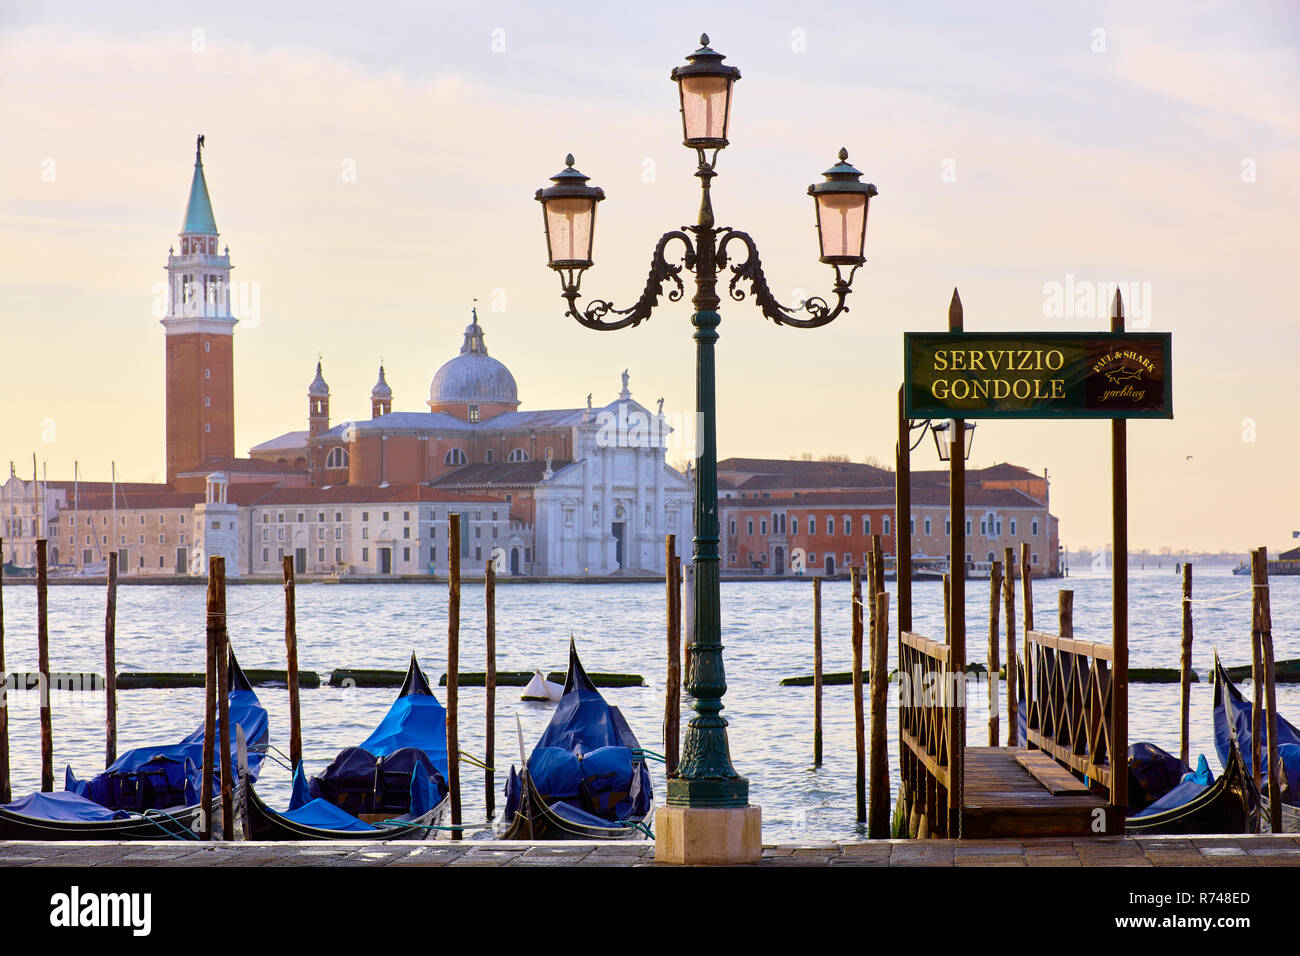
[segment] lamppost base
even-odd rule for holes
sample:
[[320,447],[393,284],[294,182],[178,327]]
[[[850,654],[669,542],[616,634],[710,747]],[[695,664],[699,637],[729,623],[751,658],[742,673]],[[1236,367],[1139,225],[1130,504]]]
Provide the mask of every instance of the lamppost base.
[[662,805],[655,813],[655,860],[659,863],[683,865],[759,864],[762,856],[761,808],[757,806],[725,808],[696,808]]

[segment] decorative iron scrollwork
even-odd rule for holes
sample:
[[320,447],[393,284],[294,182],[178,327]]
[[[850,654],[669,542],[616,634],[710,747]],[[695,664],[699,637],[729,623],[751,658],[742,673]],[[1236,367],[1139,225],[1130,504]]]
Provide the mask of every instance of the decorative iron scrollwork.
[[[748,257],[742,262],[729,266],[733,274],[728,287],[730,297],[736,301],[743,301],[748,293],[738,285],[743,281],[748,283],[749,293],[766,316],[779,325],[789,325],[801,328],[816,328],[828,324],[849,309],[845,303],[857,265],[853,266],[846,278],[842,275],[840,266],[834,266],[836,277],[832,292],[836,299],[834,308],[822,297],[812,297],[803,301],[799,307],[794,309],[782,305],[772,293],[765,276],[755,243],[749,234],[729,228],[718,242],[717,266],[720,271],[728,266],[729,258],[726,253],[727,244],[734,240],[743,243]],[[807,312],[811,318],[801,319],[796,317],[799,311]]]
[[[664,284],[671,281],[672,287],[667,290],[667,299],[673,302],[680,301],[684,295],[684,285],[680,275],[684,268],[693,271],[695,264],[695,249],[688,235],[682,231],[670,231],[661,237],[655,248],[645,289],[635,305],[627,309],[617,309],[609,300],[593,299],[582,309],[578,305],[581,276],[565,282],[562,296],[570,303],[567,313],[585,327],[600,330],[615,330],[637,325],[649,318],[664,291]],[[667,261],[664,254],[668,242],[679,239],[686,247],[682,264],[674,264]],[[613,321],[604,320],[609,314],[623,317]]]

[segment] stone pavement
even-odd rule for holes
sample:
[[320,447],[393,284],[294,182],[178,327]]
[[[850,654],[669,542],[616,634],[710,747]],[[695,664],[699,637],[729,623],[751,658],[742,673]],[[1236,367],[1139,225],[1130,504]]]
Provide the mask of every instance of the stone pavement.
[[[646,841],[628,842],[579,841],[541,844],[511,841],[306,843],[239,842],[204,844],[192,842],[52,843],[0,842],[0,867],[48,866],[158,867],[163,866],[475,866],[479,867],[580,866],[655,866],[653,843]],[[941,867],[1024,866],[1190,866],[1203,867],[1300,865],[1300,836],[1266,834],[1250,836],[1168,836],[1010,841],[902,840],[766,845],[761,866],[937,866]]]

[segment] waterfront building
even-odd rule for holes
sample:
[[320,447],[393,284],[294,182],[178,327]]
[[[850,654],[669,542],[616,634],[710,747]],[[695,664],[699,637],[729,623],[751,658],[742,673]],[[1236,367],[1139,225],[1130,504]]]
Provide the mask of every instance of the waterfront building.
[[[895,556],[894,472],[868,464],[732,458],[719,463],[724,570],[772,575],[844,573],[850,565],[863,565],[874,534],[881,534],[883,556]],[[1002,464],[967,471],[965,530],[967,535],[966,565],[973,573],[986,575],[990,562],[1002,559],[1004,547],[1013,547],[1018,562],[1020,542],[1029,542],[1031,571],[1041,575],[1059,575],[1058,522],[1049,510],[1049,479],[1016,465]],[[912,472],[911,545],[913,558],[945,558],[949,552],[948,471]]]

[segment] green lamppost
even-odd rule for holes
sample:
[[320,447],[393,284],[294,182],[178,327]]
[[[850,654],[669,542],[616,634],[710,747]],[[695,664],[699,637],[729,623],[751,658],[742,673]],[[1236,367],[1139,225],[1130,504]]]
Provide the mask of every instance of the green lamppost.
[[[722,653],[714,349],[720,324],[718,278],[729,269],[728,293],[735,302],[751,295],[764,314],[776,323],[811,329],[828,324],[844,312],[854,273],[863,263],[869,199],[877,193],[840,149],[838,162],[824,173],[825,181],[807,187],[815,202],[821,261],[835,268],[834,307],[822,298],[810,298],[795,310],[781,305],[769,289],[753,239],[743,231],[716,226],[709,192],[720,150],[727,147],[733,87],[741,74],[708,46],[708,36],[670,76],[678,84],[685,146],[696,151],[702,199],[696,224],[664,233],[657,242],[644,292],[632,307],[619,310],[609,300],[591,299],[585,306],[579,305],[581,274],[591,266],[596,206],[606,196],[575,168],[572,154],[548,187],[537,191],[536,199],[542,204],[550,267],[560,274],[568,314],[587,328],[605,331],[635,326],[646,320],[664,293],[672,303],[684,298],[683,268],[695,275],[692,322],[697,350],[697,408],[701,422],[695,466],[695,588],[692,666],[685,682],[696,712],[688,724],[677,775],[668,780],[668,818],[659,818],[660,860],[666,838],[673,845],[666,857],[683,862],[726,862],[759,854],[757,808],[748,806],[748,781],[732,768],[722,702],[726,687]],[[752,838],[741,848],[718,828],[736,830],[738,823],[710,811],[753,812]],[[664,251],[674,240],[684,247],[680,264],[668,262]],[[727,249],[733,243],[743,246],[745,259],[732,265]]]

